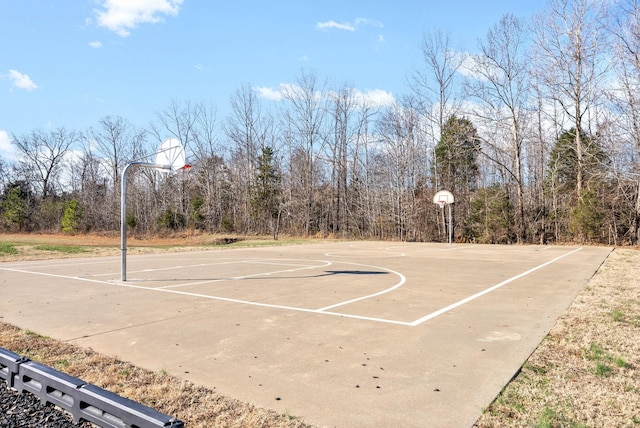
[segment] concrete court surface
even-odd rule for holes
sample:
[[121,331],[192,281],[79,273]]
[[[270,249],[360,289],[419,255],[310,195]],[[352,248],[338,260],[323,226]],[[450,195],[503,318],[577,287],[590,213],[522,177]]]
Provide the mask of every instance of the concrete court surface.
[[497,246],[419,243],[340,242],[319,244],[152,254],[128,257],[127,282],[120,281],[120,257],[73,259],[7,263],[0,264],[0,319],[5,322],[128,361],[154,371],[161,370],[241,400],[300,417],[319,426],[352,427],[470,427],[520,367],[610,253],[611,248],[556,246]]

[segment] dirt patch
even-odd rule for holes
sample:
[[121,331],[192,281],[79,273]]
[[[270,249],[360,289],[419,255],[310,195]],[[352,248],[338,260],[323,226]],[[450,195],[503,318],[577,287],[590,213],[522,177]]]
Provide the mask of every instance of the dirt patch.
[[[50,234],[0,234],[0,262],[56,259],[76,257],[92,257],[115,256],[120,255],[121,238],[119,234],[58,235]],[[243,246],[281,245],[311,241],[285,237],[275,241],[270,237],[253,236],[217,235],[191,233],[189,234],[174,234],[165,236],[141,237],[132,236],[127,238],[127,254],[131,255],[178,251],[200,251],[204,249],[215,249],[224,247]],[[78,251],[69,251],[69,249],[78,249]]]

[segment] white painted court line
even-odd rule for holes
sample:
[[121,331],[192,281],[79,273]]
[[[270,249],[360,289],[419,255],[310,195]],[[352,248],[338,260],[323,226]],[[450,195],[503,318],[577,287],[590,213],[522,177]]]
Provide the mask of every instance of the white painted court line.
[[[209,280],[172,285],[161,287],[156,287],[156,289],[168,289],[188,286],[205,284],[231,280],[239,280],[263,276],[268,276],[281,273],[291,273],[304,270],[311,270],[326,267],[331,265],[332,263],[325,260],[323,265],[308,265],[298,268],[274,271],[266,272],[262,272],[254,274]],[[247,261],[242,263],[248,263]],[[273,263],[269,264],[273,266]]]
[[[212,267],[225,265],[249,263],[246,259],[241,259],[239,260],[234,260],[211,263],[203,263],[188,265],[173,266],[162,268],[151,268],[135,270],[128,270],[129,274],[141,273],[156,272],[174,270],[181,270],[198,267],[212,266]],[[109,276],[114,276],[113,272],[89,275],[90,277]],[[269,263],[284,266],[300,266],[299,264],[287,263]],[[214,280],[207,280],[214,282],[219,281],[218,279]],[[135,279],[131,279],[131,281],[135,281]],[[263,264],[269,264],[267,263],[260,263]],[[192,282],[191,284],[196,284]]]
[[544,263],[518,275],[510,278],[484,290],[457,302],[409,323],[412,326],[417,326],[425,322],[474,300],[518,279],[528,275],[542,268],[554,263],[563,258],[573,254],[583,249],[583,247],[580,247]]
[[7,268],[0,268],[0,270],[51,277],[89,282],[112,286],[142,290],[152,292],[161,292],[187,296],[247,305],[252,306],[316,314],[319,315],[327,315],[345,318],[357,319],[399,325],[410,326],[410,323],[400,321],[378,318],[338,313],[318,310],[280,305],[276,305],[215,296],[180,291],[171,289],[159,288],[153,288],[118,282],[110,282],[97,280],[86,278],[69,276]]
[[29,274],[41,276],[52,277],[57,278],[77,280],[94,283],[109,285],[113,285],[114,283],[95,279],[80,277],[70,276],[40,272],[26,270],[13,268],[0,268],[2,270],[13,272]]
[[[324,254],[325,256],[330,257],[335,257],[358,258],[356,257],[365,258],[369,258],[374,257],[379,258],[383,257],[387,258],[398,257],[405,257],[407,253],[395,252],[392,253],[383,249],[378,250],[358,250],[367,252],[367,255],[362,255],[356,256],[352,254],[345,252],[329,252]],[[376,254],[373,257],[372,254]]]
[[[248,259],[240,262],[246,264],[260,264],[264,265],[287,266],[305,266],[309,268],[315,267],[315,265],[311,265],[303,262],[312,262],[314,261],[323,263],[323,265],[318,265],[318,267],[325,266],[324,264],[328,262],[324,260],[304,259]],[[304,263],[283,263],[286,261],[291,262],[295,261],[299,261]],[[276,261],[278,260],[283,260],[280,262]],[[270,260],[277,260],[275,261],[268,261]]]
[[383,294],[396,289],[405,283],[406,279],[403,275],[390,269],[356,263],[342,262],[342,263],[375,268],[383,270],[399,275],[402,279],[399,283],[390,288],[377,293],[318,309],[311,309],[263,303],[187,292],[164,288],[154,288],[119,282],[98,280],[89,278],[69,276],[9,268],[0,268],[1,270],[81,281],[148,291],[153,292],[162,292],[207,299],[267,308],[334,316],[399,325],[415,327],[474,300],[503,286],[554,263],[583,249],[580,247],[557,257],[473,295],[418,319],[412,322],[408,322],[379,318],[363,316],[327,311],[334,308]]
[[340,262],[343,264],[348,264],[352,265],[368,267],[386,271],[390,273],[394,274],[400,277],[400,281],[393,286],[387,289],[383,290],[379,292],[353,299],[318,309],[318,311],[322,312],[342,306],[364,300],[382,295],[390,292],[402,286],[406,281],[406,277],[400,273],[396,271],[387,268],[375,266],[346,262]]

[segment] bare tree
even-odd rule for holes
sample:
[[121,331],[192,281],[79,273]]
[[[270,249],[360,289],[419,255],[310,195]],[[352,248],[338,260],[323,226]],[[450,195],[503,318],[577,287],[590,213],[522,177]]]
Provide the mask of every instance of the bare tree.
[[383,188],[387,189],[388,199],[391,203],[391,211],[389,215],[393,222],[393,235],[396,239],[415,240],[415,234],[420,227],[417,220],[419,218],[418,189],[423,182],[426,174],[426,151],[422,146],[419,129],[419,109],[412,104],[413,98],[406,98],[401,105],[388,109],[382,116],[378,123],[380,137],[382,145],[381,154],[384,160],[383,175],[379,177]]
[[586,153],[583,140],[585,129],[590,126],[589,115],[597,104],[603,100],[603,80],[606,75],[608,64],[605,60],[607,42],[606,35],[607,2],[596,0],[551,0],[548,13],[538,16],[533,26],[535,34],[535,64],[539,74],[539,78],[547,90],[547,96],[561,106],[564,114],[570,119],[575,130],[575,148],[577,160],[576,183],[576,193],[580,198],[585,187],[585,175]]
[[99,230],[117,230],[119,225],[119,203],[110,191],[109,180],[107,172],[103,166],[104,160],[93,152],[91,145],[85,145],[81,154],[73,159],[70,166],[70,176],[73,197],[77,200],[82,212],[81,219],[76,226],[78,231]]
[[36,187],[43,199],[55,193],[59,188],[59,180],[64,164],[65,157],[71,148],[78,143],[80,135],[62,128],[47,133],[43,131],[34,131],[29,134],[21,136],[12,135],[13,143],[20,153],[19,169],[26,179],[31,181]]
[[286,105],[284,111],[284,129],[286,141],[289,146],[290,159],[289,166],[294,183],[297,183],[297,194],[294,199],[300,201],[301,225],[306,235],[310,234],[313,228],[320,229],[317,222],[314,226],[313,221],[321,218],[321,213],[315,212],[315,202],[318,195],[321,169],[318,158],[326,141],[325,129],[327,117],[325,103],[325,85],[320,83],[317,76],[312,73],[302,73],[295,85],[291,85],[285,88],[283,95]]
[[[457,74],[463,62],[463,57],[453,49],[449,35],[441,31],[436,31],[424,35],[422,41],[421,48],[423,68],[420,68],[413,72],[410,81],[410,86],[416,97],[420,102],[425,124],[428,129],[427,134],[431,136],[432,149],[441,138],[446,121],[457,113],[459,109],[459,93],[460,88]],[[439,178],[436,172],[434,183],[436,190],[440,185]],[[432,169],[437,171],[437,167]]]
[[623,169],[619,188],[620,192],[630,194],[631,208],[632,213],[629,226],[629,238],[632,244],[640,243],[640,174],[636,171],[640,171],[640,5],[638,0],[625,0],[620,3],[617,12],[615,25],[611,26],[615,36],[616,48],[614,57],[616,61],[614,62],[620,86],[613,94],[620,113],[620,118],[615,122],[620,125],[624,137],[618,141],[629,141],[635,153],[627,158],[631,160],[630,165]]
[[220,143],[217,115],[215,109],[204,104],[199,104],[192,140],[193,144],[192,148],[194,159],[193,169],[191,173],[195,178],[192,183],[196,196],[202,198],[194,209],[192,221],[197,228],[203,227],[210,231],[220,228],[225,212],[231,211],[225,202],[230,198],[229,181],[227,177],[227,169],[224,157],[224,149]]
[[9,167],[8,163],[5,162],[1,156],[0,158],[0,189],[4,189],[4,186],[8,183],[9,171]]
[[108,167],[110,177],[114,190],[114,194],[119,194],[120,180],[120,174],[127,160],[132,160],[133,156],[133,148],[141,145],[145,138],[145,131],[133,128],[133,125],[124,118],[117,116],[105,116],[99,120],[98,127],[89,131],[87,135],[88,140],[85,144],[90,146],[95,144],[95,148],[104,163]]
[[331,171],[331,198],[327,201],[330,205],[329,214],[329,225],[331,233],[351,234],[358,229],[355,213],[356,209],[355,198],[359,197],[358,193],[361,189],[358,174],[362,140],[369,128],[372,118],[378,111],[366,97],[360,96],[354,88],[344,85],[339,89],[328,94],[327,109],[330,118],[328,122],[329,136],[325,146],[326,158],[330,165]]
[[515,183],[517,207],[517,240],[522,243],[526,238],[526,231],[524,201],[524,186],[523,163],[525,138],[528,121],[529,85],[526,52],[526,35],[524,25],[512,15],[505,15],[488,33],[485,40],[480,43],[481,54],[474,56],[470,67],[476,79],[469,84],[470,92],[481,104],[481,108],[475,111],[478,119],[495,138],[484,138],[485,144],[490,144],[495,151],[508,153],[505,160],[493,155],[492,160],[502,166]]
[[344,219],[348,216],[347,197],[348,171],[348,155],[349,145],[352,139],[350,124],[352,115],[357,107],[357,103],[350,88],[344,86],[343,88],[330,94],[328,106],[332,121],[331,127],[333,135],[326,147],[331,165],[331,188],[333,194],[329,203],[331,204],[330,223],[331,233],[338,233],[345,229]]
[[255,92],[250,85],[244,85],[235,92],[230,101],[232,111],[224,126],[225,135],[231,141],[230,156],[232,181],[234,188],[233,196],[236,200],[239,210],[236,223],[246,231],[252,228],[252,220],[250,202],[250,189],[258,170],[258,160],[264,147],[273,145],[273,121],[270,116],[264,112]]
[[[189,176],[177,175],[159,176],[157,171],[149,169],[144,169],[139,172],[147,179],[154,192],[152,203],[155,209],[151,216],[159,218],[159,222],[171,229],[180,229],[186,226],[191,206],[191,196],[188,191],[189,187]],[[201,110],[198,105],[188,101],[182,103],[172,100],[167,108],[156,113],[156,120],[150,124],[151,133],[159,143],[167,138],[177,138],[189,154],[193,142],[196,125]]]
[[169,137],[177,138],[187,149],[191,141],[193,131],[198,115],[199,109],[190,100],[180,104],[177,100],[172,100],[166,109],[156,113],[156,120],[151,125],[151,131],[158,141],[162,141]]

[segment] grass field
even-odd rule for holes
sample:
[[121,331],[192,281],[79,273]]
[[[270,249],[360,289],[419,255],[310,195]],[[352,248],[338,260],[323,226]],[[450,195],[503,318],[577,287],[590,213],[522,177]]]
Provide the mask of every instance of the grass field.
[[506,426],[529,427],[640,427],[640,251],[629,249],[616,249],[524,365],[519,373],[485,412],[477,423],[477,427],[499,427]]
[[[489,407],[479,414],[478,427],[520,426],[525,427],[640,427],[640,251],[629,249],[616,249],[524,365],[520,372]],[[245,403],[171,376],[164,372],[150,372],[95,352],[41,336],[35,332],[23,331],[6,324],[0,324],[0,346],[181,419],[189,427],[308,427],[313,426],[291,415],[280,414]],[[94,236],[78,238],[53,235],[0,235],[0,261],[114,255],[119,254],[119,237]],[[286,239],[276,242],[268,240],[199,235],[192,236],[130,241],[130,252],[168,251],[196,249],[204,246],[273,245],[303,241]]]

